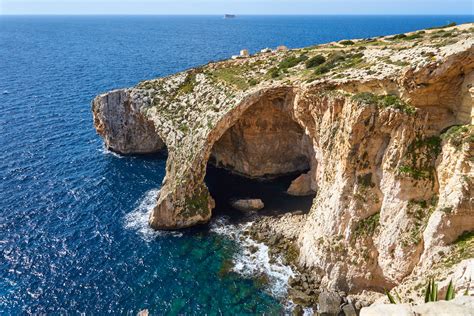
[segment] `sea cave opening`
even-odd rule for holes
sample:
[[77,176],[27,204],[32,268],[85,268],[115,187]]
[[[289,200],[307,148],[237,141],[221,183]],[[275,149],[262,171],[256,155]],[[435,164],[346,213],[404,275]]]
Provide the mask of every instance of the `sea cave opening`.
[[[213,214],[226,215],[233,217],[238,217],[244,214],[276,215],[291,212],[305,213],[309,211],[315,194],[315,189],[312,183],[316,168],[313,148],[310,138],[305,134],[304,130],[295,120],[292,115],[293,97],[279,94],[268,97],[264,97],[248,107],[236,121],[231,124],[218,140],[214,143],[208,163],[205,181],[216,204]],[[250,212],[235,207],[235,201],[245,201],[249,199],[260,199],[263,203],[263,208],[257,212]]]

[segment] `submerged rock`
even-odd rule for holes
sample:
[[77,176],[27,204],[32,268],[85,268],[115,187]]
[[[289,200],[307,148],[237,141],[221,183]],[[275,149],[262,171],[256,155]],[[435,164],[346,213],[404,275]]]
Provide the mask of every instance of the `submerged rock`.
[[232,207],[238,210],[245,211],[256,211],[260,210],[264,208],[264,204],[262,200],[260,199],[239,199],[237,200],[233,200],[231,203]]

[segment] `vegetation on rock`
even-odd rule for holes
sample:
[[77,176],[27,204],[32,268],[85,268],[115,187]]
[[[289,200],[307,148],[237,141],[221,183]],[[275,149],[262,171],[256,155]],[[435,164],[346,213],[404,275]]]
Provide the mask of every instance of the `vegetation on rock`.
[[379,107],[384,108],[391,108],[399,110],[405,113],[410,115],[416,113],[416,108],[400,99],[400,98],[394,95],[376,95],[372,93],[368,92],[362,92],[355,94],[352,98],[353,100],[362,104],[366,104],[370,105],[374,104]]
[[305,64],[306,68],[312,68],[318,66],[322,64],[326,61],[326,59],[323,55],[319,54],[317,55],[312,57],[307,60]]
[[451,144],[458,150],[461,148],[464,143],[474,143],[474,125],[456,125],[449,128],[446,132],[441,135],[441,138]]
[[441,151],[441,138],[437,136],[426,137],[419,137],[416,139],[408,146],[404,162],[399,168],[399,172],[409,176],[416,180],[427,179],[434,179],[434,162]]
[[359,220],[356,225],[354,231],[354,238],[356,239],[360,237],[369,237],[373,236],[380,223],[380,213],[378,212],[364,219]]

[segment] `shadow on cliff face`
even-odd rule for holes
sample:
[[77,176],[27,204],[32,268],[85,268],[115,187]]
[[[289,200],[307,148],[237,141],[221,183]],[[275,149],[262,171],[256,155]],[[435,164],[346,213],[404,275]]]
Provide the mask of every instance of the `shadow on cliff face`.
[[[298,177],[316,167],[313,149],[311,142],[301,126],[294,119],[292,113],[293,109],[294,95],[287,91],[278,93],[273,93],[262,98],[248,108],[237,121],[233,123],[214,144],[208,164],[205,181],[216,204],[213,215],[226,215],[233,219],[245,219],[252,218],[256,215],[273,216],[290,212],[308,212],[311,207],[313,198],[310,176]],[[265,207],[257,212],[247,212],[234,209],[230,204],[233,199],[262,199]],[[298,196],[289,195],[286,190],[296,182]]]
[[[291,196],[285,192],[293,180],[299,176],[299,173],[279,177],[271,179],[252,179],[237,175],[227,170],[219,168],[209,164],[207,168],[207,174],[205,180],[211,195],[215,200],[216,206],[213,212],[213,216],[227,216],[233,221],[245,221],[251,219],[256,215],[261,216],[277,216],[289,212],[298,212],[307,213],[311,207],[314,195],[304,196]],[[258,198],[262,200],[265,205],[263,209],[255,212],[247,212],[234,209],[231,205],[231,199],[243,199],[246,198]]]

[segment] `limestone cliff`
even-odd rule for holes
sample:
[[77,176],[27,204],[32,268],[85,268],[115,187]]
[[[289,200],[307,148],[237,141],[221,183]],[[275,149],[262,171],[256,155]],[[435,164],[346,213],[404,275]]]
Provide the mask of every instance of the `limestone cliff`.
[[350,290],[392,288],[416,273],[442,261],[441,253],[455,252],[458,238],[467,238],[470,249],[451,255],[457,263],[465,259],[473,260],[472,243],[474,224],[473,194],[474,104],[474,25],[468,24],[455,27],[383,37],[331,43],[308,48],[262,53],[250,57],[213,63],[164,78],[142,82],[133,88],[114,91],[97,97],[93,102],[94,125],[108,147],[120,153],[137,153],[152,152],[166,146],[168,153],[166,173],[156,206],[150,216],[150,225],[157,229],[179,229],[210,220],[214,203],[204,182],[207,161],[249,177],[270,177],[293,172],[307,173],[297,185],[317,191],[312,207],[298,232],[299,264],[320,271],[327,286]]

